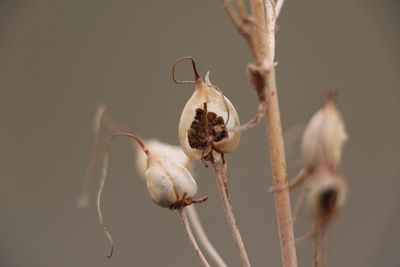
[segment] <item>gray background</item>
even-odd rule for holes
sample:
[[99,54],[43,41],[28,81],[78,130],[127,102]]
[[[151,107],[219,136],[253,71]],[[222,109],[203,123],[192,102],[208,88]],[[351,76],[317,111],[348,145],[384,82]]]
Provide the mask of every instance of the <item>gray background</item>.
[[[0,267],[30,266],[34,267],[61,266],[201,266],[183,232],[176,214],[157,207],[151,202],[135,168],[130,144],[126,140],[114,141],[111,150],[110,176],[104,194],[104,216],[116,242],[116,253],[112,259],[105,258],[107,243],[99,227],[93,202],[88,211],[80,211],[74,205],[89,158],[93,112],[98,103],[105,103],[114,116],[144,137],[156,137],[171,143],[177,143],[177,125],[182,108],[194,89],[189,86],[178,86],[171,82],[171,66],[177,58],[190,54],[196,57],[200,72],[211,70],[211,80],[221,88],[235,105],[243,122],[247,121],[256,111],[256,99],[245,74],[245,65],[251,60],[247,46],[228,20],[219,0],[211,1],[9,1],[1,0],[0,9]],[[284,130],[304,124],[319,107],[323,97],[331,87],[340,90],[339,105],[346,122],[351,141],[345,147],[343,170],[350,186],[350,193],[346,207],[334,223],[331,234],[331,266],[400,266],[399,159],[400,143],[399,106],[400,94],[399,5],[397,0],[377,1],[370,0],[302,1],[287,0],[279,24],[280,30],[277,36],[278,85]],[[234,207],[253,266],[281,266],[273,198],[268,192],[271,179],[264,124],[244,134],[239,149],[227,156],[229,163],[229,177]],[[219,202],[214,180],[209,170],[197,163],[196,171],[200,195],[209,194],[209,201],[198,207],[209,235],[231,266],[239,266],[239,260]],[[298,142],[288,146],[289,175],[293,176],[298,169]],[[310,243],[298,245],[300,266],[310,266]],[[193,77],[188,64],[179,67],[180,77]],[[304,219],[296,228],[297,236],[305,232],[310,224]]]

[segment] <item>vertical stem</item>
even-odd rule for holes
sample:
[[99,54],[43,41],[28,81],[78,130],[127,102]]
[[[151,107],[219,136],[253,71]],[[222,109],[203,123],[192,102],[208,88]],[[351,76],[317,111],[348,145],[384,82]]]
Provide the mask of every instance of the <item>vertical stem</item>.
[[211,267],[210,266],[201,250],[200,249],[193,235],[187,216],[185,210],[181,208],[178,209],[178,210],[182,223],[184,226],[189,239],[191,241],[192,245],[195,250],[196,253],[199,257],[202,262],[203,266],[207,267]]
[[326,228],[325,228],[322,233],[324,241],[324,249],[323,253],[324,261],[323,265],[324,267],[328,267],[328,257],[329,249],[328,251],[329,239],[329,230]]
[[203,246],[205,250],[209,255],[215,262],[219,267],[227,267],[227,265],[214,247],[212,243],[210,241],[203,227],[194,205],[190,205],[186,207],[187,214],[190,222],[196,235],[199,240],[201,245]]
[[[274,0],[250,0],[252,13],[251,17],[255,27],[255,32],[247,33],[241,22],[239,21],[227,4],[227,12],[238,30],[248,42],[257,45],[251,45],[252,52],[255,57],[256,65],[249,65],[250,80],[256,88],[255,88],[261,102],[265,99],[267,106],[265,113],[267,128],[267,133],[269,144],[269,152],[271,160],[273,180],[274,187],[285,189],[274,192],[277,219],[280,241],[282,261],[284,267],[297,267],[297,260],[294,239],[293,226],[290,203],[289,192],[287,187],[288,183],[281,122],[274,67],[276,19],[283,5],[283,0],[278,0],[277,7]],[[226,3],[230,1],[225,0]]]
[[280,240],[282,261],[284,267],[293,267],[297,266],[297,260],[294,239],[293,226],[290,203],[287,174],[287,170],[285,157],[282,131],[278,99],[276,88],[275,71],[273,67],[268,71],[266,78],[266,85],[264,89],[267,101],[266,120],[269,145],[269,152],[271,161],[273,181],[273,186],[285,189],[274,192],[278,227]]
[[256,35],[258,46],[264,47],[263,52],[265,51],[263,63],[259,66],[264,74],[263,92],[266,98],[267,106],[265,114],[269,147],[269,153],[271,161],[273,181],[273,186],[286,189],[274,193],[278,227],[280,240],[282,262],[284,267],[297,267],[297,261],[296,251],[295,247],[293,227],[289,195],[286,163],[282,130],[274,66],[273,63],[275,52],[275,20],[276,22],[274,2],[271,0],[252,0],[252,8],[256,26],[258,30]]
[[319,247],[320,231],[321,227],[319,222],[317,221],[315,225],[315,233],[313,239],[313,267],[319,267]]
[[242,264],[243,267],[251,267],[245,247],[235,218],[230,200],[227,184],[227,165],[221,153],[212,150],[212,166],[217,185],[222,203],[224,208],[228,223],[230,225],[233,236],[237,247],[239,251]]
[[266,31],[265,26],[265,18],[264,5],[263,1],[253,0],[251,0],[251,9],[253,18],[255,22],[255,38],[257,45],[257,53],[259,56],[256,60],[256,65],[261,65],[263,61],[267,54],[266,36],[265,31]]

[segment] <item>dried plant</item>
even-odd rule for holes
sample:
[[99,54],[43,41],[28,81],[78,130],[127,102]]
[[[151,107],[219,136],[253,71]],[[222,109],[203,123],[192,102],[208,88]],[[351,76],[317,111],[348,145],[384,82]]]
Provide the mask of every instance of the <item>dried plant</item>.
[[[334,94],[330,93],[324,105],[311,119],[303,135],[302,142],[302,153],[304,165],[297,176],[288,182],[275,72],[275,43],[276,23],[283,6],[284,0],[250,0],[248,4],[245,0],[224,0],[224,5],[227,13],[238,31],[244,38],[251,52],[254,62],[247,65],[248,78],[253,86],[259,100],[256,116],[241,126],[238,114],[234,106],[218,87],[211,83],[208,72],[203,81],[197,70],[195,60],[191,57],[184,57],[176,61],[172,68],[173,80],[178,84],[187,83],[195,85],[195,91],[184,107],[179,124],[179,136],[180,148],[152,140],[144,140],[120,124],[107,113],[105,106],[100,106],[96,112],[94,127],[94,138],[91,158],[83,185],[83,193],[79,201],[80,207],[86,207],[89,201],[88,192],[91,177],[95,168],[101,142],[100,131],[103,125],[113,133],[104,140],[105,148],[100,186],[97,196],[97,206],[100,223],[112,247],[109,256],[113,253],[113,240],[105,226],[101,210],[101,195],[107,174],[110,138],[120,136],[129,137],[136,148],[138,169],[145,179],[148,191],[152,200],[161,207],[177,210],[190,241],[204,266],[211,266],[197,243],[195,236],[199,239],[201,245],[217,266],[223,267],[227,266],[206,235],[193,204],[205,201],[208,197],[196,198],[197,185],[191,173],[193,160],[201,160],[207,168],[210,163],[220,197],[243,267],[251,267],[247,251],[234,214],[228,186],[227,162],[223,154],[234,152],[240,141],[241,133],[256,126],[265,118],[273,178],[271,189],[274,195],[280,242],[282,263],[283,267],[297,267],[297,260],[293,224],[297,214],[304,201],[314,224],[311,232],[300,239],[313,239],[313,266],[319,267],[319,241],[322,236],[324,240],[324,265],[327,266],[327,227],[344,203],[347,189],[340,167],[342,147],[347,138],[343,121],[337,109]],[[194,81],[183,81],[176,79],[175,72],[176,64],[184,60],[191,60],[194,73]],[[303,187],[296,200],[293,217],[290,202],[289,191],[302,183]]]

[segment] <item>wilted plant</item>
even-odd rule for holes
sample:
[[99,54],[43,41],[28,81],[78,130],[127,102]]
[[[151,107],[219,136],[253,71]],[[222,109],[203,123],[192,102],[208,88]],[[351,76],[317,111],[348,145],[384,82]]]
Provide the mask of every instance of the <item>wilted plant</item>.
[[[100,207],[101,194],[107,173],[109,140],[113,137],[122,136],[128,137],[139,146],[137,164],[146,181],[148,191],[152,200],[161,207],[178,210],[188,235],[204,266],[210,266],[197,244],[185,212],[187,206],[189,210],[189,216],[199,239],[206,250],[218,266],[225,267],[225,263],[210,243],[191,204],[205,202],[206,197],[196,199],[197,185],[190,171],[192,167],[192,160],[202,160],[206,166],[210,162],[227,219],[239,252],[242,266],[247,267],[251,266],[233,210],[228,187],[227,162],[223,154],[233,152],[239,144],[242,131],[250,129],[258,124],[265,118],[267,127],[267,135],[272,168],[272,192],[274,193],[283,267],[297,267],[297,260],[293,224],[294,219],[304,200],[308,211],[314,221],[313,230],[306,236],[313,239],[313,259],[314,267],[319,266],[319,241],[322,235],[327,241],[327,227],[345,202],[347,186],[339,169],[343,145],[348,137],[340,114],[337,109],[334,94],[330,93],[323,107],[312,117],[303,134],[301,150],[304,166],[295,178],[288,182],[275,73],[275,43],[276,23],[283,5],[284,0],[249,0],[252,13],[248,14],[247,5],[244,0],[224,0],[226,11],[239,32],[243,35],[251,50],[254,61],[247,66],[248,77],[257,94],[259,102],[256,115],[246,124],[240,125],[239,117],[233,105],[220,89],[210,82],[209,73],[202,79],[197,70],[193,57],[182,57],[172,67],[173,80],[179,84],[186,83],[195,84],[195,91],[183,109],[178,128],[181,149],[155,141],[145,141],[135,134],[130,133],[107,115],[104,105],[100,107],[95,118],[95,135],[92,154],[84,184],[84,193],[80,202],[81,206],[87,206],[89,181],[96,164],[98,146],[102,143],[98,136],[102,123],[114,132],[105,141],[105,149],[100,187],[97,197],[97,203],[100,222],[108,238],[112,242],[111,236],[105,227]],[[191,60],[195,78],[193,81],[180,81],[175,78],[175,65],[184,60]],[[301,184],[304,186],[297,199],[293,218],[290,203],[289,190]],[[325,267],[327,264],[327,255],[325,251]]]

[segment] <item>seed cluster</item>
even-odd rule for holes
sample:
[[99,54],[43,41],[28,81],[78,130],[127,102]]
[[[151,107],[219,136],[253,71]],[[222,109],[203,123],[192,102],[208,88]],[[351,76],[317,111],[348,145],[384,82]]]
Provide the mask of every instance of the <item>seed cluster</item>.
[[330,188],[322,192],[319,198],[319,212],[322,217],[326,217],[326,219],[334,214],[334,212],[337,207],[337,203],[338,193],[336,189],[334,189]]
[[204,150],[213,142],[218,142],[228,137],[228,132],[225,125],[223,118],[221,116],[217,116],[215,113],[207,111],[207,103],[204,103],[204,108],[202,109],[200,108],[196,109],[196,114],[188,132],[188,138],[189,144],[192,148],[200,150]]

